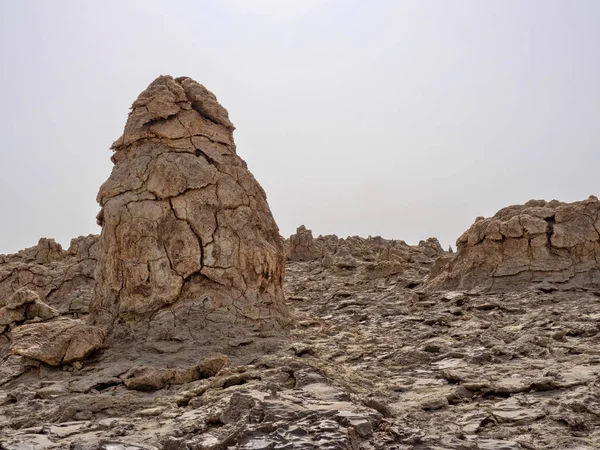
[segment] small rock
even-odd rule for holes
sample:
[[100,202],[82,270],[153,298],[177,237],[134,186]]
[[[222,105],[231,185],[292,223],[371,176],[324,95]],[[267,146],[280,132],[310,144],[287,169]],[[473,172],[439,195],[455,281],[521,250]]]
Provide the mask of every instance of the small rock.
[[428,411],[441,409],[449,405],[448,399],[445,397],[432,396],[422,400],[420,403],[420,406],[423,410]]

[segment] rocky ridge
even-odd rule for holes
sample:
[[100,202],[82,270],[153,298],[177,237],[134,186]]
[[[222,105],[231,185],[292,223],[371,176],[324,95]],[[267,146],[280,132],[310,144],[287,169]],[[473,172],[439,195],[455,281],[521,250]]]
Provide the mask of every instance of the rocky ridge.
[[593,196],[586,200],[572,203],[563,203],[556,201],[531,200],[524,205],[515,205],[503,209],[490,218],[480,217],[457,241],[457,251],[455,255],[439,261],[431,276],[429,288],[434,290],[463,289],[469,290],[474,288],[490,291],[520,290],[532,284],[541,282],[557,284],[563,287],[597,287],[600,283],[600,202],[597,197]]
[[61,314],[76,317],[87,314],[90,302],[93,294],[94,280],[94,273],[98,257],[97,236],[90,235],[72,239],[69,247],[66,251],[52,239],[42,238],[36,246],[21,251],[15,254],[7,255],[0,255],[0,307],[4,306],[6,302],[14,292],[23,287],[30,289],[38,295],[41,301],[55,308],[59,308]]

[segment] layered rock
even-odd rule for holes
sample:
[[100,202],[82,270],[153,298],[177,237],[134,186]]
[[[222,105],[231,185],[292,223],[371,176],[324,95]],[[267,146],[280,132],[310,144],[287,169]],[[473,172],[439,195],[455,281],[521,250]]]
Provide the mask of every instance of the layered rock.
[[318,261],[326,268],[335,267],[345,269],[357,268],[363,264],[371,268],[377,266],[376,272],[385,265],[384,273],[390,270],[397,272],[399,267],[416,263],[425,266],[431,266],[437,258],[446,255],[437,238],[432,237],[422,241],[416,246],[412,246],[401,240],[393,240],[385,239],[379,236],[365,238],[357,236],[352,236],[345,238],[339,238],[335,235],[326,235],[313,238],[312,231],[301,225],[297,230],[286,242],[288,261]]
[[57,317],[59,314],[55,309],[50,307],[41,301],[38,295],[34,292],[26,288],[21,288],[15,292],[4,307],[0,308],[0,334],[4,332],[6,329],[15,324],[20,324],[26,321],[33,320],[38,320],[45,321]]
[[297,228],[296,233],[291,235],[287,243],[287,259],[291,261],[308,261],[318,259],[321,255],[319,249],[315,246],[312,231],[307,229],[304,225]]
[[92,322],[110,328],[119,323],[121,331],[139,332],[141,326],[152,337],[160,339],[201,340],[203,332],[214,328],[223,333],[237,334],[242,326],[261,329],[282,327],[290,321],[283,299],[282,286],[285,261],[284,243],[268,206],[265,193],[236,152],[233,136],[234,128],[225,110],[205,87],[188,78],[160,76],[134,102],[123,134],[113,145],[113,171],[97,195],[102,209],[98,219],[102,226],[99,261],[96,272],[95,294],[91,309]]
[[13,354],[38,360],[50,365],[56,366],[71,363],[82,359],[102,347],[106,336],[103,330],[97,327],[87,325],[81,321],[67,318],[62,318],[50,322],[34,323],[17,327],[12,332],[12,342],[10,350]]
[[474,288],[503,291],[521,289],[533,283],[547,282],[570,286],[600,288],[600,202],[592,195],[588,200],[571,203],[563,203],[556,201],[531,200],[524,205],[511,206],[503,209],[490,218],[480,218],[458,239],[456,255],[439,262],[431,273],[428,288],[436,290],[447,289],[470,289]]
[[61,246],[52,239],[41,238],[37,245],[10,255],[0,255],[0,307],[5,306],[7,302],[14,292],[21,288],[27,288],[33,291],[40,297],[40,301],[53,307],[62,313],[77,316],[87,314],[94,287],[94,273],[97,257],[97,236],[91,235],[72,239],[69,249],[65,251]]

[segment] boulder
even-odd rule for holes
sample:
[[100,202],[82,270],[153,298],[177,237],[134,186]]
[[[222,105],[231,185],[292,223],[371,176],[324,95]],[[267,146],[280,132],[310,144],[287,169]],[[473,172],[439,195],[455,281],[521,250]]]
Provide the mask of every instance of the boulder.
[[36,319],[44,321],[57,317],[60,314],[55,309],[50,307],[41,301],[36,293],[26,288],[21,288],[14,293],[8,301],[6,306],[0,308],[0,332],[7,326],[14,324],[18,324],[30,320]]
[[65,318],[48,322],[27,324],[12,329],[12,343],[10,349],[11,354],[23,356],[37,360],[53,366],[68,364],[83,359],[94,351],[102,347],[105,337],[104,331],[97,327],[88,325],[78,320]]
[[128,388],[136,390],[158,390],[171,385],[178,385],[192,382],[200,379],[209,378],[215,376],[220,370],[229,365],[229,359],[221,355],[206,359],[199,364],[194,366],[182,368],[162,368],[142,366],[133,368],[124,375],[124,383]]

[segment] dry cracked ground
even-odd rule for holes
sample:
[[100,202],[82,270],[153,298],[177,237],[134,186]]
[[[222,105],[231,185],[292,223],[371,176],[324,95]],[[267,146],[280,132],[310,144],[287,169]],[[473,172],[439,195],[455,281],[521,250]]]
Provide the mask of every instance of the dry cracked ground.
[[[285,336],[261,332],[252,337],[233,338],[213,346],[210,354],[192,354],[179,342],[147,343],[138,348],[111,345],[81,362],[57,368],[25,358],[4,357],[0,395],[0,449],[54,448],[123,450],[148,449],[582,449],[600,448],[600,289],[555,287],[541,282],[517,293],[488,294],[474,291],[427,292],[423,284],[441,250],[351,237],[332,255],[319,260],[287,262],[285,283],[286,299],[296,326]],[[387,253],[403,254],[402,262],[391,262],[380,255]],[[63,307],[62,314],[73,318],[73,312]]]

